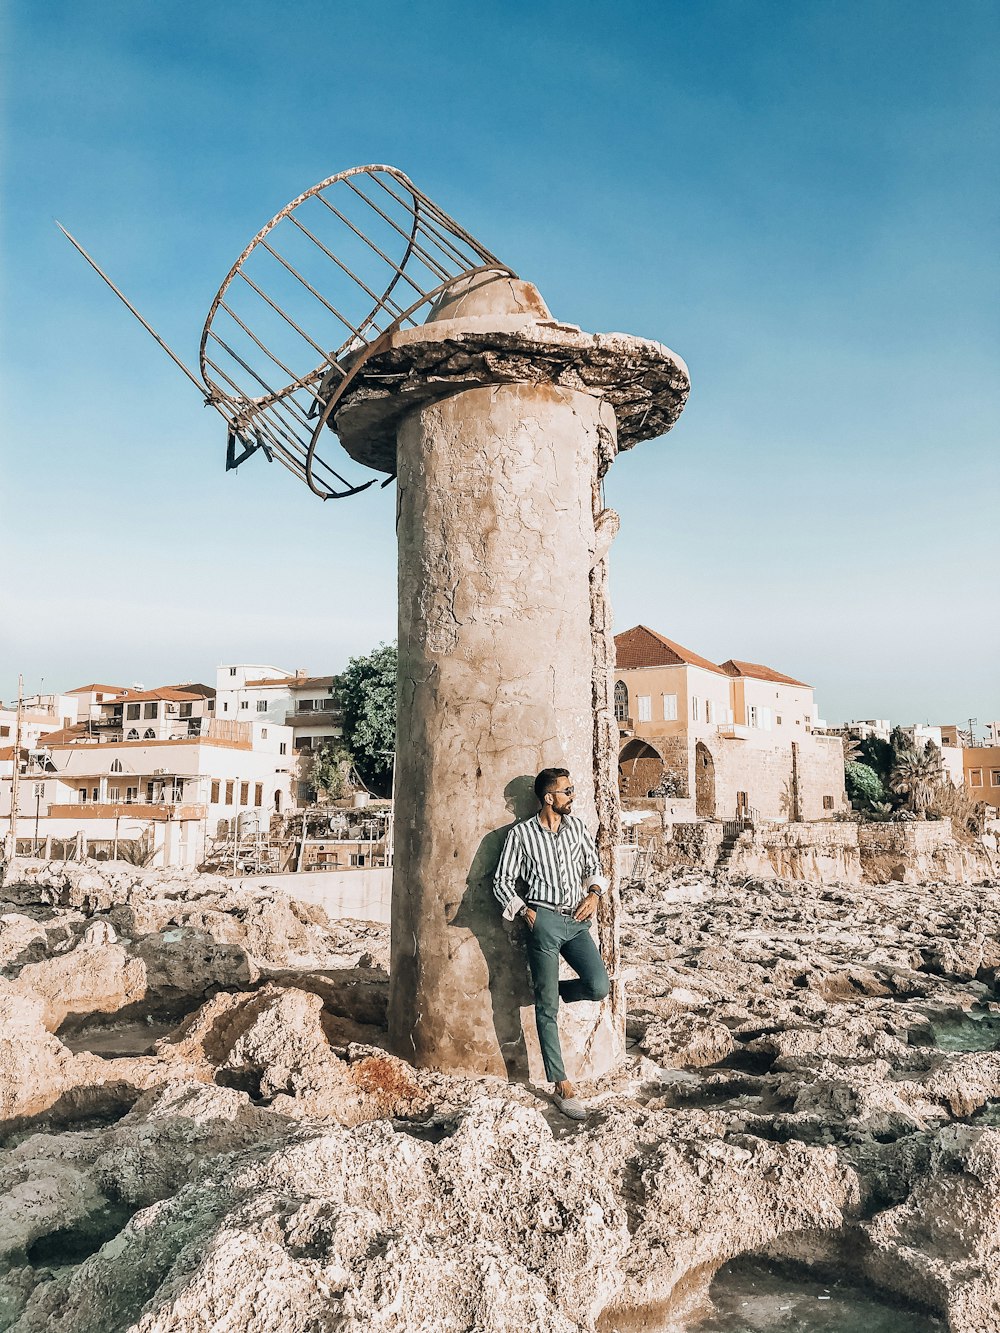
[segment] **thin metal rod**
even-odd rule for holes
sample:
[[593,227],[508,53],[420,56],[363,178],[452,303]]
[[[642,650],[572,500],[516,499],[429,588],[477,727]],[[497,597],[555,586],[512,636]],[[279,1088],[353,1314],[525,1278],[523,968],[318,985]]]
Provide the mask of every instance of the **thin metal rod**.
[[[368,237],[356,227],[327,200],[321,195],[315,196],[342,222],[389,265],[392,270],[399,273],[409,284],[416,291],[422,294],[422,288],[407,274],[400,269],[396,262],[387,255]],[[438,269],[443,276],[448,276],[445,271]]]
[[390,306],[395,309],[397,316],[402,316],[402,307],[387,295],[380,299],[372,289],[331,251],[307,228],[296,218],[291,213],[287,220],[292,223],[322,251],[378,305]]
[[[424,214],[436,218],[446,230],[453,229],[451,234],[467,243],[468,251],[476,258],[488,260],[497,259],[489,252],[484,250],[474,239],[427,197],[413,189],[414,211],[419,216],[422,204]],[[439,249],[447,257],[450,249],[452,259],[457,260],[466,269],[469,265],[469,254],[461,251],[448,236],[438,231],[425,217],[421,222],[421,226],[437,243]],[[371,178],[398,203],[409,211],[410,206],[378,176]],[[499,267],[505,267],[497,261]]]
[[[58,220],[54,220],[57,226],[77,250],[118,297],[126,307],[194,385],[204,400],[206,394],[206,385],[196,377],[145,319],[89,254]],[[210,395],[208,401],[212,401]]]
[[[294,384],[298,383],[295,372],[278,359],[229,306],[224,300],[219,302],[219,309],[224,310],[270,360],[288,375],[290,381]],[[316,391],[307,382],[300,385],[315,397],[317,401],[322,401]],[[213,331],[213,335],[219,341],[218,337]]]
[[[473,261],[482,257],[475,245],[469,246],[465,253],[431,224],[427,215],[434,216],[428,207],[422,205],[421,199],[414,195],[412,209],[420,230],[442,255],[446,263],[453,264],[457,262],[463,270],[470,266],[470,253]],[[380,179],[376,179],[376,183],[400,205],[409,210],[411,206]]]
[[345,184],[374,211],[380,216],[404,238],[410,241],[414,252],[418,255],[429,269],[436,270],[439,276],[443,278],[452,277],[442,263],[421,246],[411,239],[399,224],[381,209],[373,200],[357,187],[349,180],[345,180]]
[[251,278],[241,269],[238,274],[274,311],[308,343],[313,347],[325,363],[329,358],[329,354],[296,324],[265,292],[261,290]]
[[260,244],[330,312],[336,318],[357,336],[361,336],[359,328],[329,302],[278,252],[264,239]]

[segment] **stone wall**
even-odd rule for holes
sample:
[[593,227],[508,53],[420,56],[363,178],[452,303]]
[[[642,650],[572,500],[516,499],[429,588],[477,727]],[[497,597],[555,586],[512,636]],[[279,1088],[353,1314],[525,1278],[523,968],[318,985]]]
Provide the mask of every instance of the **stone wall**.
[[[761,879],[778,878],[834,884],[932,883],[937,882],[974,883],[999,876],[1000,861],[989,842],[966,846],[953,839],[949,820],[931,822],[858,825],[853,822],[766,823],[739,833],[725,869],[730,875]],[[714,869],[723,845],[723,825],[719,822],[678,823],[664,827],[654,819],[637,826],[637,840],[652,844],[654,870],[689,865]]]
[[[735,818],[738,792],[746,793],[747,804],[768,819],[830,820],[831,816],[848,808],[844,782],[843,748],[839,737],[804,735],[797,741],[797,762],[793,763],[792,743],[778,744],[773,733],[751,731],[748,736],[737,739],[719,735],[700,739],[714,764],[715,818]],[[655,787],[664,769],[676,775],[680,800],[695,797],[695,738],[687,735],[655,736],[640,738],[662,757],[662,764],[653,757],[619,761],[623,790],[630,803]],[[629,741],[621,749],[627,754]]]
[[938,821],[857,825],[861,861],[866,879],[879,883],[894,881],[911,884],[939,881],[974,882],[996,876],[1000,868],[986,844],[964,845],[953,838],[950,818]]
[[756,878],[780,878],[825,883],[860,884],[864,879],[858,843],[858,826],[852,823],[831,822],[770,824],[746,831],[739,836],[729,866],[731,873]]
[[[764,818],[811,821],[827,819],[847,807],[844,779],[843,748],[839,738],[816,738],[807,735],[798,743],[798,761],[793,775],[792,746],[781,748],[769,747],[755,740],[718,738],[708,746],[715,762],[716,788],[716,818],[735,818],[738,791],[746,792],[748,806],[760,811]],[[824,797],[832,798],[832,807],[824,807]],[[794,788],[798,782],[798,801]]]

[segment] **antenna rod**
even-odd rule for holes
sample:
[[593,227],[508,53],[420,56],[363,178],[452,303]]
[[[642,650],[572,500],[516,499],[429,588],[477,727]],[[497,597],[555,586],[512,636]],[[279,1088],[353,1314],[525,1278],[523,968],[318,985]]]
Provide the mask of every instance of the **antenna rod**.
[[57,226],[83,257],[92,267],[154,339],[195,386],[206,403],[212,403],[211,397],[207,395],[205,386],[184,364],[168,345],[155,331],[95,261],[58,220],[55,220]]

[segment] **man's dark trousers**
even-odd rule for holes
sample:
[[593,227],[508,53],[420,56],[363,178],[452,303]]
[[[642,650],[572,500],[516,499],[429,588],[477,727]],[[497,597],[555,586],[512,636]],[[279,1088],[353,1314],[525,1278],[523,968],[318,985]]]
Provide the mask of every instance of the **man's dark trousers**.
[[[536,1025],[546,1076],[554,1084],[567,1078],[563,1062],[557,1022],[559,1000],[569,1003],[582,1000],[597,1001],[604,999],[609,993],[608,975],[590,930],[592,921],[576,921],[572,917],[540,906],[536,911],[534,926],[528,928],[527,950],[534,988]],[[578,974],[578,978],[560,982],[558,974],[560,954]]]

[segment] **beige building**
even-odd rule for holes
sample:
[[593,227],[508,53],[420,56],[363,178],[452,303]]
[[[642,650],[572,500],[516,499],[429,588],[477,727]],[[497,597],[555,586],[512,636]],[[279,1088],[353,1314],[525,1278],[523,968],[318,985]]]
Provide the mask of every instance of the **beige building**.
[[848,807],[844,784],[843,746],[839,737],[814,733],[816,714],[812,686],[762,665],[735,659],[716,664],[641,624],[616,636],[615,710],[620,732],[619,775],[623,797],[644,797],[659,788],[676,818],[735,818],[745,813],[772,820],[827,820]]
[[994,807],[1000,807],[1000,745],[966,747],[962,750],[965,784],[974,799],[985,802]]

